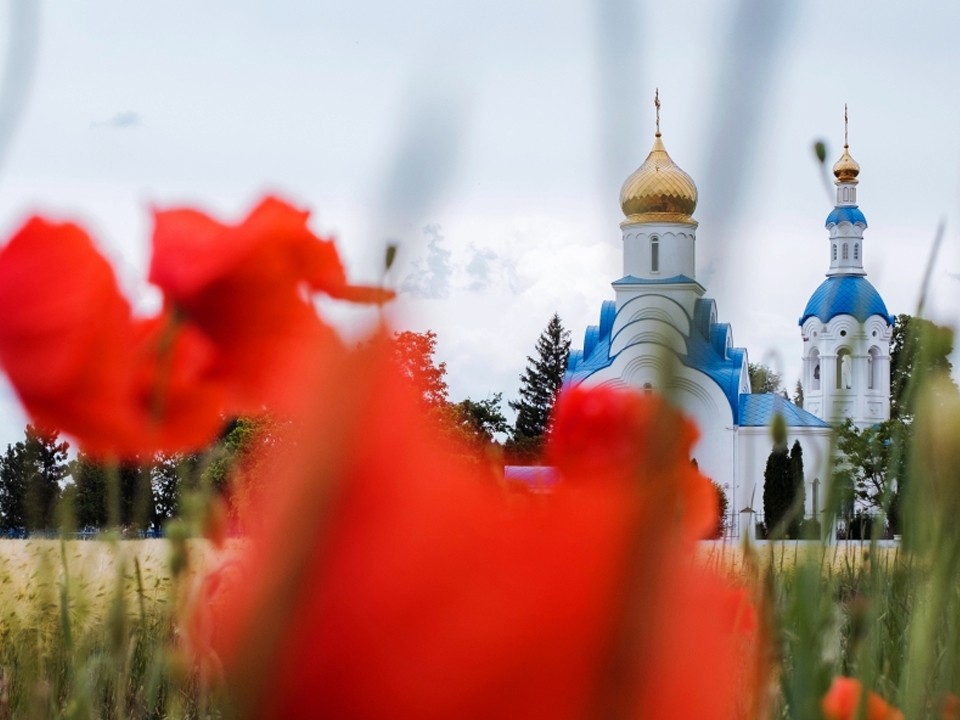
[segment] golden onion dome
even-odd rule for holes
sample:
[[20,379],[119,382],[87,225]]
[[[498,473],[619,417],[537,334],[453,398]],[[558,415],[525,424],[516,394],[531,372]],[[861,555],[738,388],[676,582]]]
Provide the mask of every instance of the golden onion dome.
[[666,151],[658,131],[652,149],[643,164],[625,180],[621,190],[620,199],[622,210],[628,222],[674,222],[697,225],[692,216],[697,204],[698,195],[696,186],[691,177],[676,165]]
[[837,183],[850,183],[855,184],[858,182],[857,177],[860,171],[860,165],[850,156],[848,145],[845,144],[843,153],[841,157],[833,166],[833,173],[837,179]]

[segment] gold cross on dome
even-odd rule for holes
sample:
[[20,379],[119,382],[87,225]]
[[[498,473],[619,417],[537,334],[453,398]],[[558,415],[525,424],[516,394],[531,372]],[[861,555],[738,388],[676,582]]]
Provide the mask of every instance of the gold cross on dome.
[[844,147],[848,149],[848,116],[847,105],[845,102],[844,111]]
[[659,91],[656,87],[655,94],[656,122],[656,135],[660,137],[660,110]]

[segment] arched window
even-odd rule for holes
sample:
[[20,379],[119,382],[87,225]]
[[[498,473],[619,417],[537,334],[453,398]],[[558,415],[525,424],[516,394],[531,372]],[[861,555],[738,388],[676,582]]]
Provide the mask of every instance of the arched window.
[[815,350],[811,353],[810,360],[813,367],[811,386],[811,390],[820,390],[821,380],[821,367],[819,351]]
[[849,254],[848,243],[844,243],[842,247],[842,259],[847,260],[849,256]]
[[832,260],[835,261],[837,260],[837,247],[836,243],[833,243],[832,248]]
[[880,366],[879,359],[880,356],[879,349],[875,347],[871,347],[867,356],[867,376],[869,389],[877,389],[880,387],[879,366]]
[[854,246],[854,260],[858,260],[859,258],[859,243],[855,243]]
[[851,353],[849,349],[844,348],[838,351],[836,366],[836,389],[851,389],[853,386],[853,366]]
[[655,273],[659,272],[659,238],[655,236],[651,238],[651,257],[650,264],[652,273]]

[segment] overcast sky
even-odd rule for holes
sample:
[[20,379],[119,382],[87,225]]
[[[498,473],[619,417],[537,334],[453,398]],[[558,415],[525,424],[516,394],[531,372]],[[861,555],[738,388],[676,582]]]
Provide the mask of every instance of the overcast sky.
[[[501,391],[513,399],[526,358],[553,312],[558,311],[578,346],[621,272],[619,186],[648,153],[654,133],[653,91],[661,88],[663,141],[674,160],[692,176],[699,187],[698,276],[750,358],[781,369],[791,390],[799,374],[801,346],[797,318],[829,265],[824,219],[832,204],[811,148],[817,138],[829,144],[828,167],[839,157],[843,140],[843,104],[849,103],[851,152],[861,166],[859,201],[869,223],[864,245],[864,266],[892,313],[915,312],[923,271],[938,224],[945,221],[945,239],[929,285],[929,315],[954,325],[960,312],[958,181],[960,166],[960,4],[931,0],[867,2],[738,0],[657,2],[516,0],[383,2],[171,0],[165,2],[0,0],[0,57],[6,58],[0,90],[0,237],[7,238],[31,211],[82,221],[115,263],[125,289],[140,308],[157,301],[143,280],[149,244],[150,206],[193,205],[235,221],[266,191],[312,209],[314,230],[336,236],[352,279],[378,281],[386,242],[399,241],[404,252],[389,281],[403,292],[392,312],[397,329],[435,330],[454,400]],[[0,388],[0,447],[21,437],[23,422],[10,389]],[[351,336],[361,331],[366,315],[324,305]]]

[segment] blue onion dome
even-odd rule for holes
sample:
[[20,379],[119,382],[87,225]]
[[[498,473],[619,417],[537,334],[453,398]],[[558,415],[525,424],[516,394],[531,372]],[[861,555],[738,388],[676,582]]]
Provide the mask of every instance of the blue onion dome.
[[864,276],[834,276],[828,278],[814,291],[799,322],[800,326],[809,318],[815,316],[825,323],[839,315],[850,315],[862,323],[868,318],[875,315],[883,317],[891,325],[893,321],[879,293]]

